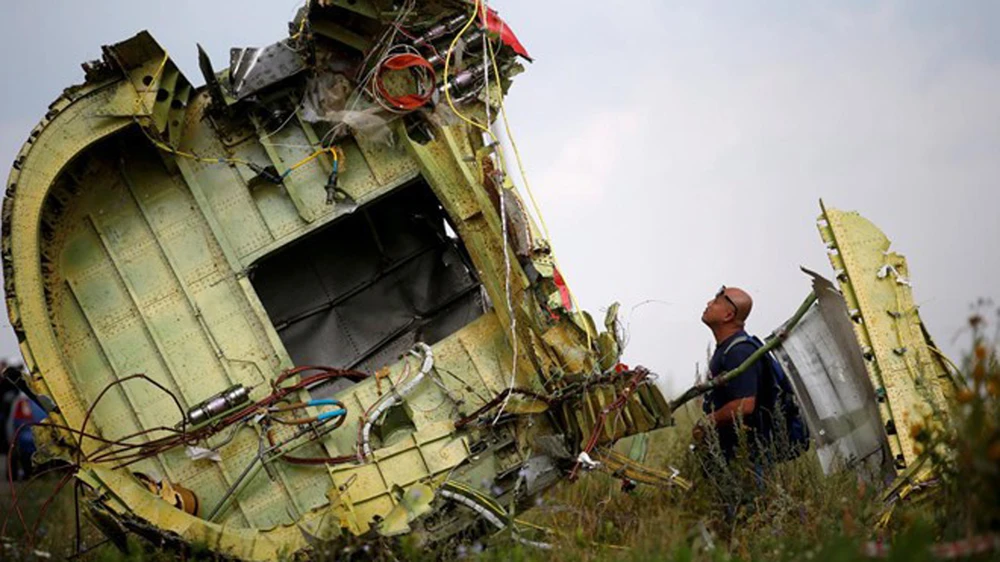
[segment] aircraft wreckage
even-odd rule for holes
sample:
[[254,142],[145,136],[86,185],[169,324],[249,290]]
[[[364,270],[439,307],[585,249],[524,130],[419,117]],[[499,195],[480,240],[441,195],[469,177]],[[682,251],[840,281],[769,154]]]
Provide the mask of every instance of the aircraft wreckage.
[[[169,546],[203,545],[222,556],[259,561],[329,546],[345,548],[408,534],[427,544],[511,528],[516,539],[538,544],[519,529],[513,514],[559,480],[596,466],[651,483],[688,485],[675,475],[638,466],[609,448],[620,438],[668,426],[676,407],[706,389],[704,384],[672,402],[665,400],[645,369],[622,367],[615,306],[601,327],[575,306],[547,240],[513,187],[504,157],[488,126],[502,110],[502,99],[527,52],[496,12],[467,1],[311,0],[290,24],[289,37],[267,47],[233,49],[228,67],[218,72],[204,51],[198,54],[205,85],[196,89],[147,32],[103,49],[103,59],[83,65],[87,80],[56,99],[15,160],[3,205],[2,253],[7,307],[29,374],[24,382],[50,413],[34,431],[41,446],[35,460],[58,459],[73,465],[90,520],[117,541],[129,530]],[[891,473],[910,468],[916,458],[899,421],[926,407],[941,407],[951,380],[916,316],[902,257],[887,253],[888,241],[861,217],[825,209],[820,223],[842,291],[817,277],[813,296],[773,341],[793,377],[827,471],[869,462]]]

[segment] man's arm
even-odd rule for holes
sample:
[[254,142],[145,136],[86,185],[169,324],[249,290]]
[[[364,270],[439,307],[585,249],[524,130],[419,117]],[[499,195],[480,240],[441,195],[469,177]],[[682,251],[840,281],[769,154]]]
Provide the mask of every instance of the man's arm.
[[[759,360],[749,366],[745,372],[716,390],[729,399],[723,406],[707,415],[715,423],[717,428],[733,425],[738,417],[744,419],[753,413],[756,406],[758,381],[761,376],[761,361]],[[755,350],[754,346],[747,344],[737,344],[726,356],[722,365],[725,373],[740,366]],[[700,441],[704,435],[703,422],[699,422],[691,432],[696,441]]]
[[[744,419],[748,416],[753,413],[756,405],[756,396],[750,396],[748,397],[735,399],[725,404],[718,410],[708,414],[707,418],[712,420],[717,428],[735,424],[737,419]],[[705,430],[702,421],[698,421],[692,429],[692,436],[695,441],[699,442],[704,438]]]
[[735,399],[725,404],[719,409],[708,415],[718,428],[734,424],[738,418],[745,418],[754,412],[756,404],[756,395],[747,397]]

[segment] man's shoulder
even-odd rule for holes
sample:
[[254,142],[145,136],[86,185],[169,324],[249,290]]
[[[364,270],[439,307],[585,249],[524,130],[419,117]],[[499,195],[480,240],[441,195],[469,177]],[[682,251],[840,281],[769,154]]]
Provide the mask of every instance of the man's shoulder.
[[745,332],[742,332],[727,340],[726,345],[723,349],[724,358],[723,362],[727,370],[737,367],[741,364],[748,358],[760,347],[753,336]]
[[733,353],[745,352],[747,350],[752,351],[759,347],[757,338],[745,331],[740,331],[726,339],[718,346],[718,350],[723,354],[727,356]]

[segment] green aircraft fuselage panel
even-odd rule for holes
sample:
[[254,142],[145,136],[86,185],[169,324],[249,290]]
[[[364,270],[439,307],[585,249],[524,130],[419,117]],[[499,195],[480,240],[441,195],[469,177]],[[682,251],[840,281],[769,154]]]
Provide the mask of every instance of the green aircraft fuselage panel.
[[[39,436],[40,454],[76,463],[95,518],[181,544],[203,543],[222,555],[262,560],[351,536],[391,536],[412,532],[427,541],[439,541],[476,523],[477,510],[525,503],[570,471],[592,434],[600,444],[670,423],[658,390],[642,377],[614,370],[620,350],[611,319],[604,334],[572,304],[550,249],[502,172],[502,162],[472,122],[493,114],[517,67],[515,48],[493,36],[486,52],[451,61],[448,74],[417,53],[423,43],[403,41],[373,60],[358,52],[401,21],[445,48],[468,29],[470,6],[431,3],[403,16],[383,2],[314,2],[296,18],[290,38],[266,48],[235,50],[229,71],[217,73],[203,54],[206,85],[195,89],[147,32],[105,49],[104,60],[85,64],[86,80],[57,99],[17,157],[3,205],[3,258],[7,306],[35,392],[50,397],[57,407]],[[599,412],[625,391],[626,415],[603,429],[574,412]],[[436,527],[415,524],[451,502],[467,506]],[[214,399],[219,410],[208,423],[188,426],[192,409]],[[240,404],[218,403],[220,392],[248,389]],[[488,85],[476,83],[486,60],[496,73]]]

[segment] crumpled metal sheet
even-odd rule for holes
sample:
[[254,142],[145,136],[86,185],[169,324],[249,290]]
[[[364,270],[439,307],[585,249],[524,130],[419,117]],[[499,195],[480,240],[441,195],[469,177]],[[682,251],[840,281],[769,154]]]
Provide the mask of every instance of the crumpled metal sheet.
[[819,460],[825,475],[841,470],[857,468],[871,476],[880,476],[884,470],[892,471],[891,459],[877,408],[876,398],[867,374],[861,351],[854,336],[850,318],[842,296],[830,281],[813,272],[803,269],[812,279],[817,301],[773,353],[791,379],[816,446]]
[[911,425],[933,419],[943,422],[948,412],[947,398],[954,392],[954,381],[938,354],[932,353],[912,291],[905,257],[891,250],[891,242],[879,228],[858,213],[842,211],[826,206],[821,203],[822,213],[818,220],[818,228],[824,241],[850,316],[856,339],[865,358],[870,381],[879,399],[879,412],[897,468],[904,469],[920,458],[910,430]]
[[[187,451],[181,442],[126,469],[95,455],[99,442],[77,440],[68,430],[47,431],[51,457],[83,461],[75,477],[86,484],[84,502],[116,539],[130,529],[163,545],[208,547],[216,557],[261,560],[304,556],[307,549],[373,541],[381,522],[414,485],[483,488],[495,504],[530,503],[525,488],[540,492],[564,475],[582,437],[575,417],[558,424],[543,400],[511,402],[499,424],[458,428],[455,421],[513,380],[520,387],[578,393],[588,406],[590,429],[604,439],[668,424],[670,412],[656,388],[645,383],[633,395],[613,429],[593,426],[593,412],[609,404],[626,373],[609,373],[587,394],[573,382],[595,374],[594,325],[562,300],[566,315],[553,315],[544,298],[567,290],[544,243],[527,256],[539,263],[533,276],[506,273],[527,262],[506,260],[508,244],[502,239],[502,220],[466,158],[482,148],[480,135],[463,125],[444,129],[389,118],[396,148],[376,147],[369,129],[341,119],[352,136],[287,113],[302,100],[304,78],[268,82],[296,67],[254,80],[256,51],[236,61],[237,95],[251,97],[254,88],[267,88],[268,96],[241,101],[228,97],[206,57],[202,60],[210,95],[190,85],[160,47],[144,32],[108,54],[116,73],[66,91],[52,106],[15,162],[4,206],[3,258],[7,301],[34,390],[54,397],[65,427],[88,426],[106,438],[123,439],[177,423],[189,405],[239,382],[261,398],[292,365],[320,364],[389,367],[336,395],[350,410],[345,427],[327,434],[302,433],[281,450],[317,462],[308,466],[262,455],[264,419],[252,414]],[[378,442],[371,456],[330,466],[323,460],[355,452],[364,413],[386,396],[383,388],[412,370],[413,357],[397,358],[416,341],[437,343],[427,378],[398,408],[407,419],[375,420]],[[150,492],[133,471],[189,489],[210,512],[191,513]],[[449,511],[454,521],[435,529],[413,526],[419,540],[442,541],[477,524],[475,512]],[[550,438],[558,470],[539,465],[515,480],[534,449],[532,434]],[[563,355],[583,368],[566,374],[541,336],[554,323],[567,326],[556,338]],[[348,215],[324,198],[327,185],[338,186],[365,206]],[[460,6],[427,0],[421,12],[466,17]],[[106,393],[137,371],[167,391],[159,394],[137,382]],[[396,528],[423,512],[431,495],[419,492]],[[483,313],[483,301],[501,303],[508,283],[518,303]],[[268,167],[284,170],[279,180],[254,181]],[[309,63],[312,71],[341,73],[345,68]],[[396,194],[404,195],[382,217],[377,210]],[[411,198],[416,177],[431,189]],[[305,324],[306,318],[324,318],[319,330]],[[310,17],[339,16],[333,11],[309,11]],[[346,67],[354,61],[328,45]],[[338,161],[316,148],[337,149]],[[458,237],[446,232],[445,217]]]
[[289,38],[261,48],[235,48],[230,51],[230,84],[232,96],[238,100],[245,98],[267,87],[275,84],[306,69],[305,59],[291,46]]

